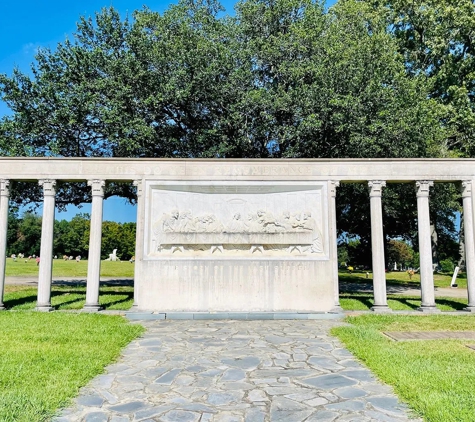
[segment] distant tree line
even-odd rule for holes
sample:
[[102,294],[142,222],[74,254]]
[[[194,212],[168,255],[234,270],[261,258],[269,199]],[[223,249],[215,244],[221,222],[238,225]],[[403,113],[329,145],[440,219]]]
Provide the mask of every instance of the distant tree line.
[[[386,266],[389,271],[396,270],[405,270],[409,268],[417,269],[420,265],[420,258],[417,249],[412,245],[406,241],[399,239],[388,239],[386,246]],[[347,239],[340,242],[338,246],[338,261],[341,266],[352,266],[367,269],[371,268],[371,253],[368,249],[364,247],[359,239]],[[437,260],[432,260],[438,270],[446,272],[452,272],[456,265],[463,266],[463,258],[457,242],[449,237],[443,237],[439,244]]]
[[[88,258],[90,226],[90,215],[86,213],[77,215],[70,220],[55,221],[54,232],[53,254],[60,258],[64,255],[76,257],[81,256],[83,260]],[[12,211],[9,216],[7,239],[7,256],[22,253],[27,257],[40,254],[41,231],[42,217],[32,212],[26,212],[20,217]],[[136,223],[120,223],[109,221],[103,221],[102,234],[101,259],[106,259],[113,250],[117,248],[117,257],[122,260],[128,260],[135,255],[135,245]]]

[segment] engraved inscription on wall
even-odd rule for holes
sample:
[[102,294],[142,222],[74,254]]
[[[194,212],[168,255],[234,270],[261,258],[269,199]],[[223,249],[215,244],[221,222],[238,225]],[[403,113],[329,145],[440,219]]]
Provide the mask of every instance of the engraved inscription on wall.
[[312,186],[272,185],[161,185],[153,186],[149,192],[151,199],[149,219],[148,255],[160,257],[213,256],[247,256],[251,257],[278,256],[297,256],[322,257],[325,253],[325,240],[324,235],[326,226],[322,192],[323,185]]

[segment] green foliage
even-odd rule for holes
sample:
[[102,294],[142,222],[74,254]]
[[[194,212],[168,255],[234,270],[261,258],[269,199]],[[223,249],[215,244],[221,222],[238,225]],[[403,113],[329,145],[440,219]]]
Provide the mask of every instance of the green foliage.
[[447,259],[446,260],[442,260],[440,261],[440,265],[442,272],[449,273],[453,273],[455,268],[454,264],[451,260]]
[[411,246],[406,242],[394,239],[388,241],[388,246],[387,250],[388,254],[387,258],[389,263],[394,263],[401,264],[406,267],[407,266],[413,266],[414,252]]
[[430,96],[446,107],[447,116],[444,121],[448,130],[446,146],[451,155],[473,156],[475,149],[475,99],[474,95],[475,83],[475,48],[473,37],[473,30],[475,23],[475,3],[471,0],[362,0],[373,6],[377,14],[386,18],[388,29],[398,43],[398,49],[403,56],[408,75],[418,77],[423,74],[431,85]]
[[[78,214],[69,221],[63,220],[55,222],[54,229],[53,250],[60,260],[63,255],[87,258],[89,249],[90,219],[89,214]],[[19,219],[13,212],[9,215],[7,239],[7,255],[22,253],[27,257],[31,255],[39,256],[40,252],[41,232],[41,217],[31,212],[27,212]],[[113,250],[117,249],[117,256],[122,260],[128,260],[135,255],[135,239],[136,223],[122,223],[103,221],[102,248],[101,258],[106,259]]]
[[42,222],[41,217],[31,212],[25,212],[21,219],[17,219],[16,215],[10,213],[8,222],[9,228],[7,239],[7,255],[22,253],[27,257],[31,255],[35,255],[39,256],[41,235]]
[[54,251],[62,257],[62,255],[74,256],[75,257],[79,255],[83,257],[87,256],[87,252],[89,247],[90,217],[88,214],[78,214],[69,221],[64,220],[55,222]]
[[219,17],[220,5],[211,0],[194,2],[183,0],[161,14],[145,9],[135,12],[132,21],[122,20],[114,8],[103,9],[92,19],[81,18],[73,40],[62,43],[54,50],[43,49],[38,52],[32,78],[15,69],[12,76],[0,75],[0,94],[15,113],[3,123],[11,130],[3,132],[5,137],[21,137],[30,150],[24,155],[162,157],[411,157],[440,155],[439,141],[444,135],[439,124],[440,110],[437,103],[427,98],[428,90],[424,78],[406,77],[403,57],[397,54],[397,42],[385,29],[385,20],[359,1],[342,1],[326,12],[322,3],[305,0],[248,0],[237,3],[235,17]]

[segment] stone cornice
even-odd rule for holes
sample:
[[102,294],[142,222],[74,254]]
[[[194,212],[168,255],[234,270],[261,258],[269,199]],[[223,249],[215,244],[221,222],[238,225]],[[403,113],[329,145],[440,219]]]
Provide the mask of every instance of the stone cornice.
[[420,180],[432,180],[436,182],[452,182],[475,179],[475,159],[303,159],[269,160],[257,159],[253,160],[223,159],[148,159],[100,158],[0,158],[0,178],[12,180],[27,180],[50,179],[75,181],[95,179],[125,181],[131,181],[142,178],[160,180],[211,180],[242,181],[249,180],[278,181],[314,181],[331,180],[337,182],[363,182],[373,180],[381,180],[390,182],[414,182]]

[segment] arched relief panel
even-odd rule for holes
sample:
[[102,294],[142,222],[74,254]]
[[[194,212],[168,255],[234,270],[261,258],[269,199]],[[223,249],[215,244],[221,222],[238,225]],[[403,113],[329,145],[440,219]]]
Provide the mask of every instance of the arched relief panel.
[[327,187],[327,183],[249,182],[198,183],[161,182],[147,181],[146,186],[146,205],[144,251],[144,259],[178,259],[182,258],[227,259],[239,258],[248,259],[286,259],[329,260]]

